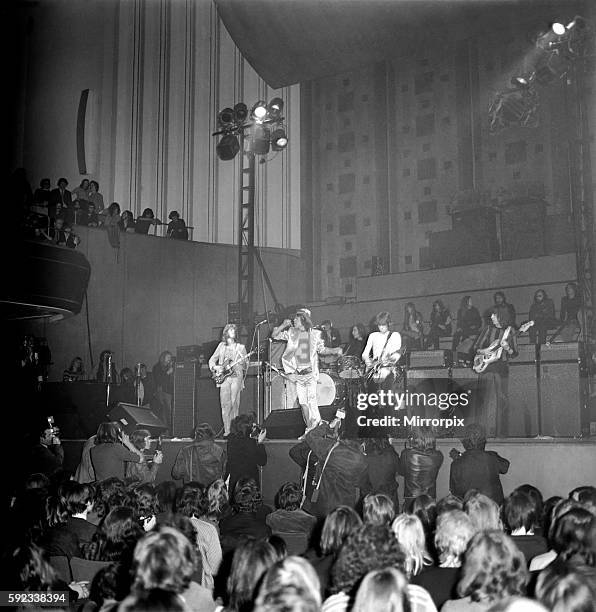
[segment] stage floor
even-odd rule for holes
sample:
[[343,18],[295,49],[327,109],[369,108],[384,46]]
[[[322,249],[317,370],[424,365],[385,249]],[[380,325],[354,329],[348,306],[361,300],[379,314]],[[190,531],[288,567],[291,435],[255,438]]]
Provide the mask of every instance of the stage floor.
[[[567,496],[570,490],[581,485],[596,485],[596,439],[554,438],[550,439],[519,438],[515,439],[489,439],[486,448],[497,452],[511,463],[509,473],[501,476],[505,495],[521,484],[532,484],[541,491],[545,499],[554,495]],[[285,481],[300,481],[300,468],[289,458],[288,451],[298,442],[294,440],[272,440],[265,443],[269,461],[262,471],[262,489],[265,502],[272,505],[277,490]],[[437,440],[437,447],[445,457],[437,478],[437,497],[442,497],[449,492],[449,474],[451,462],[449,452],[451,448],[463,450],[459,439],[444,438]],[[191,439],[164,439],[162,445],[164,460],[158,472],[157,483],[171,478],[171,468],[180,449],[192,443]],[[79,461],[84,440],[62,440],[65,451],[65,468],[74,471]],[[394,447],[399,454],[404,447],[404,441],[394,440]],[[400,499],[403,492],[403,477],[398,477]],[[218,444],[225,445],[225,440],[217,440]]]

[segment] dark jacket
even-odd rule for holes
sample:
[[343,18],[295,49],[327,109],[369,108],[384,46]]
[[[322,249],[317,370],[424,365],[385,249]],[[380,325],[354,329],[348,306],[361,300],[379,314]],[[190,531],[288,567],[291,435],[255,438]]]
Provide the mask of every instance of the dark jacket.
[[365,457],[367,468],[367,474],[368,480],[364,485],[363,495],[370,493],[382,493],[388,495],[394,502],[396,509],[398,502],[398,484],[396,480],[396,476],[400,471],[400,461],[399,456],[392,447],[384,448],[381,453],[368,453]]
[[172,477],[175,479],[182,479],[184,484],[191,481],[196,481],[208,486],[214,481],[223,477],[226,461],[226,451],[211,440],[203,440],[183,448],[179,452],[172,470]]
[[266,450],[263,444],[257,444],[256,440],[252,438],[230,436],[227,443],[227,461],[224,480],[229,473],[230,477],[228,491],[232,494],[237,481],[242,478],[253,478],[258,484],[259,478],[258,466],[265,466],[267,463],[267,455]]
[[27,464],[27,475],[35,473],[42,473],[49,477],[51,476],[62,467],[64,460],[64,451],[62,445],[53,444],[47,446],[39,444],[32,448]]
[[471,308],[459,309],[457,317],[457,327],[461,332],[462,336],[466,338],[478,333],[482,326],[482,322],[480,314],[477,308],[472,306]]
[[462,455],[452,462],[450,474],[450,492],[462,499],[468,490],[475,489],[491,498],[499,505],[503,502],[503,491],[499,475],[507,473],[510,463],[495,452],[474,449],[465,451]]
[[272,533],[270,527],[266,525],[264,517],[260,517],[256,512],[241,512],[232,515],[222,520],[219,525],[222,550],[225,553],[236,548],[243,538],[248,536],[253,537],[258,540],[268,538]]
[[436,449],[422,450],[411,448],[403,450],[400,457],[400,472],[404,477],[404,498],[413,498],[425,494],[436,499],[436,479],[444,458],[442,452]]

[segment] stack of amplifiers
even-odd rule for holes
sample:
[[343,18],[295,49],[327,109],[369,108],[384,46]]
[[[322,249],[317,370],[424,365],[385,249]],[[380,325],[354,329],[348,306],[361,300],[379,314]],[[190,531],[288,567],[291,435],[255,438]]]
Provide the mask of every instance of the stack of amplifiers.
[[428,350],[424,351],[411,351],[409,354],[409,368],[438,368],[445,367],[451,364],[452,358],[452,354],[450,350]]
[[172,437],[191,437],[197,424],[196,417],[197,396],[196,381],[198,374],[199,364],[195,361],[175,363],[174,382],[174,393],[172,409]]

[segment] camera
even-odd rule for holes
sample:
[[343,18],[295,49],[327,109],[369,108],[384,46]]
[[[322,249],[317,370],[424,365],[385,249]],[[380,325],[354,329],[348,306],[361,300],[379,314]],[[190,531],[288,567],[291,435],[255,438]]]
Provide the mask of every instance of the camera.
[[258,424],[254,423],[250,432],[249,437],[257,440],[262,431],[265,431]]

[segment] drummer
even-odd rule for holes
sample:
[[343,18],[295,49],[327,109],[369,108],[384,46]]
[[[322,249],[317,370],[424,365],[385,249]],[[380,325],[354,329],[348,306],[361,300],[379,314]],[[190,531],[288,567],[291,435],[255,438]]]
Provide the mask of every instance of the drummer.
[[344,355],[349,356],[354,356],[360,359],[366,344],[367,336],[365,328],[362,323],[358,322],[352,328],[350,332],[350,337],[349,341],[344,348]]

